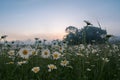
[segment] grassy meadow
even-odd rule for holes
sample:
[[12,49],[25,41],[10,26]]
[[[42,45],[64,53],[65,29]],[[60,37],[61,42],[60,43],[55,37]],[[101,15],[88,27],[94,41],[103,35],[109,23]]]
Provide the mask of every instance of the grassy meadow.
[[120,45],[110,44],[102,44],[94,45],[96,44],[90,45],[91,44],[86,45],[82,44],[73,46],[70,46],[65,43],[59,42],[51,42],[51,44],[45,44],[42,42],[34,43],[36,44],[28,45],[22,44],[8,43],[0,44],[0,80],[120,80]]

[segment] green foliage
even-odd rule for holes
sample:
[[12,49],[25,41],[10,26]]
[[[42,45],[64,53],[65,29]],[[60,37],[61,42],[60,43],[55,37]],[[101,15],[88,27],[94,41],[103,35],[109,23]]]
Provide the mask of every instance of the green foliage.
[[[17,54],[20,49],[24,47],[21,46],[21,47],[12,48],[12,44],[11,47],[1,46],[0,51],[0,80],[120,80],[120,75],[119,77],[120,71],[120,45],[111,45],[105,44],[103,45],[80,45],[72,46],[66,45],[68,46],[62,45],[48,45],[50,46],[44,45],[38,45],[40,46],[32,45],[25,45],[25,47],[30,47],[36,51],[38,51],[38,54],[36,55],[31,55],[28,59],[24,59],[22,58],[18,55]],[[50,56],[49,58],[45,58],[41,57],[42,52],[43,51],[41,50],[48,49],[50,50]],[[60,58],[56,60],[52,58],[52,56],[55,51],[59,52],[61,54]],[[52,64],[56,65],[57,69],[55,69],[50,72],[48,70],[48,64]],[[66,60],[70,62],[69,63],[67,66],[61,66],[61,64],[60,64],[62,60]],[[40,71],[38,73],[34,73],[32,70],[33,67],[40,67]],[[10,55],[8,55],[8,53],[11,49],[15,51],[15,56],[10,57]],[[20,65],[17,63],[21,61],[26,61],[26,63],[21,65]],[[63,47],[63,51],[61,53],[61,47]],[[9,63],[12,62],[14,63]],[[40,47],[42,48],[39,48]],[[3,49],[4,48],[6,49]]]
[[68,42],[69,45],[74,45],[72,44],[76,45],[82,43],[105,43],[106,39],[105,37],[107,34],[106,30],[100,29],[102,28],[95,27],[91,25],[87,25],[89,26],[84,26],[84,28],[80,29],[75,28],[77,27],[70,26],[66,28],[66,32],[68,33],[64,39],[64,40]]

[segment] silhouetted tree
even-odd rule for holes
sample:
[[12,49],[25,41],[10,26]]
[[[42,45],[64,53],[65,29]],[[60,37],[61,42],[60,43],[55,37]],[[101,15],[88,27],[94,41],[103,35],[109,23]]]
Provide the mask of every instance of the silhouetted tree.
[[81,29],[75,28],[77,27],[71,26],[68,27],[64,30],[68,33],[64,38],[64,40],[68,42],[69,45],[76,45],[82,43],[105,43],[106,39],[107,31],[102,29],[100,28],[102,27],[96,27],[91,24],[91,23],[86,21],[86,24],[88,24]]

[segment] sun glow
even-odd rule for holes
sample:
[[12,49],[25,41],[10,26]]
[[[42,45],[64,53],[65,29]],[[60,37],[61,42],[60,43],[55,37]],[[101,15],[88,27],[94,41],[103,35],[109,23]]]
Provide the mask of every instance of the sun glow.
[[9,41],[16,40],[26,40],[31,39],[32,40],[37,37],[37,38],[42,39],[53,40],[58,39],[62,40],[63,38],[66,34],[67,33],[55,33],[57,34],[53,33],[41,34],[43,33],[39,34],[41,33],[37,34],[9,34],[7,38],[5,38]]

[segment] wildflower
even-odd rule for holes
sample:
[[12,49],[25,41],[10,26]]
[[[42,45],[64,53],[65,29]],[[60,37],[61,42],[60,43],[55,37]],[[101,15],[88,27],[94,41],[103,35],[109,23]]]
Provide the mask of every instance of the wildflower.
[[32,70],[34,73],[38,73],[40,71],[40,67],[33,67]]
[[58,41],[54,40],[52,42],[52,48],[58,49],[59,48]]
[[91,71],[91,69],[89,68],[85,69],[88,71]]
[[7,36],[8,35],[5,35],[1,36],[1,39],[5,39]]
[[96,55],[97,56],[99,56],[98,52]]
[[21,61],[16,63],[19,65],[21,65],[27,63],[27,61]]
[[43,46],[42,45],[38,45],[36,48],[41,50],[42,48],[43,50]]
[[54,60],[55,58],[56,60],[60,58],[61,54],[58,52],[54,52],[52,55]]
[[31,51],[32,55],[37,55],[38,54],[38,50],[33,49],[31,50],[32,52]]
[[96,48],[95,50],[94,48],[92,51],[93,54],[97,52]]
[[85,46],[82,44],[80,44],[80,48],[81,50],[85,49]]
[[80,53],[76,53],[77,57],[78,56],[84,57],[84,55]]
[[90,44],[88,44],[87,47],[89,49],[93,46]]
[[113,47],[114,49],[118,49],[118,46],[114,44]]
[[74,46],[75,49],[79,49],[78,48],[77,44],[76,46]]
[[53,40],[52,43],[52,45],[56,46],[57,45],[58,47],[58,41],[57,40]]
[[11,56],[14,56],[15,55],[15,51],[13,50],[11,50],[7,53]]
[[35,38],[36,41],[40,39],[39,38]]
[[21,57],[27,59],[29,58],[30,54],[32,54],[30,49],[28,48],[22,48],[22,50],[21,48],[19,52],[18,52]]
[[40,55],[44,58],[46,58],[50,57],[50,50],[48,49],[46,49],[42,51],[42,55]]
[[119,51],[119,47],[117,45],[113,45],[113,47],[115,51]]
[[62,52],[64,51],[64,48],[63,47],[59,47],[59,51]]
[[103,61],[108,62],[109,62],[109,59],[107,58],[102,58]]
[[57,69],[57,67],[53,64],[49,64],[48,67],[49,68],[48,71],[51,72],[51,70]]
[[66,60],[62,60],[64,61],[61,61],[60,65],[61,63],[61,67],[62,65],[63,67],[68,65],[69,63],[70,62]]

